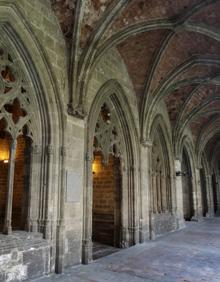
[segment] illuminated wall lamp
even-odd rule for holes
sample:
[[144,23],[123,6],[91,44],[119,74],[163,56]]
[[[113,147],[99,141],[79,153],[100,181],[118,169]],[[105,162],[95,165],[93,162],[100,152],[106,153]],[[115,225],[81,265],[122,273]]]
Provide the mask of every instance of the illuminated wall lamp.
[[5,164],[9,163],[9,161],[10,160],[6,159],[4,160],[3,161],[4,165]]

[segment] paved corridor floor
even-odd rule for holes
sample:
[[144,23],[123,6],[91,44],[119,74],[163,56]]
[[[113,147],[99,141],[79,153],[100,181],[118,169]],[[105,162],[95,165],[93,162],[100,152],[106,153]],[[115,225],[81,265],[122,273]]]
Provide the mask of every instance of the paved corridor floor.
[[220,282],[220,217],[203,221],[198,223],[194,222],[187,223],[187,227],[180,231],[172,233],[153,241],[126,249],[95,261],[88,266],[82,265],[70,268],[62,275],[54,275],[35,280],[33,281],[42,282],[58,281],[79,282],[103,282],[107,281],[116,282],[122,282],[161,281],[172,282],[176,281],[181,282]]

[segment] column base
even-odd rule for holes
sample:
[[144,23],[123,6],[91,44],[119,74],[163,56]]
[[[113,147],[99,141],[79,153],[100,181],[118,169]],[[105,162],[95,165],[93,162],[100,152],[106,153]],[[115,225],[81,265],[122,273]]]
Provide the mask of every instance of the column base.
[[91,240],[83,240],[82,245],[82,263],[84,264],[88,264],[93,261],[92,252],[92,246],[93,244]]

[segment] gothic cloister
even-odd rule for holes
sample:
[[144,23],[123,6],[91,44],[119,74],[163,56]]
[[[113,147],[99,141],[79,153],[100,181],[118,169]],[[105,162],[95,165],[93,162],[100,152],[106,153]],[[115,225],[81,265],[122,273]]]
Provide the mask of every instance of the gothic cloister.
[[168,238],[190,226],[203,230],[203,222],[217,230],[213,222],[219,222],[217,217],[220,213],[220,22],[220,0],[7,0],[0,0],[0,281],[25,281],[54,273],[61,274],[72,266],[92,263],[99,257],[119,249],[128,249],[136,244],[138,248],[146,248],[161,238]]

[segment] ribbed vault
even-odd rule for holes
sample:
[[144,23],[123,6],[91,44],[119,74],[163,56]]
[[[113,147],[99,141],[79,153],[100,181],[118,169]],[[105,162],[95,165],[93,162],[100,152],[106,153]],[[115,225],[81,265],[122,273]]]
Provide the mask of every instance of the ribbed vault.
[[[166,104],[173,132],[173,145],[179,142],[183,136],[185,129],[190,129],[197,148],[207,151],[208,154],[220,155],[220,147],[218,141],[220,136],[218,132],[219,124],[218,120],[220,107],[220,28],[220,0],[147,0],[79,0],[73,1],[51,0],[53,6],[65,34],[73,33],[72,54],[71,71],[70,75],[73,79],[73,89],[74,97],[70,95],[70,108],[72,113],[83,115],[83,99],[88,81],[95,66],[105,52],[111,48],[117,48],[123,59],[134,87],[138,103],[143,139],[145,135],[146,126],[152,118],[153,112],[162,99]],[[215,132],[215,137],[210,132],[210,128]],[[202,138],[206,133],[206,139]]]

